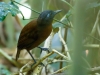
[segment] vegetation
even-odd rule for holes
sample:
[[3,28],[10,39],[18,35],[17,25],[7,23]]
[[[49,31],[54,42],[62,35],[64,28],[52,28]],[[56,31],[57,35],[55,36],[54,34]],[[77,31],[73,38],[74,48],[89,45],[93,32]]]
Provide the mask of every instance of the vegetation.
[[[98,0],[0,0],[0,49],[0,75],[49,75],[57,75],[55,74],[64,75],[100,75],[100,43],[99,45],[100,39],[99,41],[100,35],[100,1]],[[42,47],[49,48],[50,52],[51,53],[44,52],[40,53],[40,49],[36,48],[34,48],[32,52],[34,57],[37,61],[37,63],[31,67],[33,61],[27,52],[24,50],[21,52],[20,57],[18,61],[15,61],[15,57],[16,53],[17,45],[18,38],[21,30],[26,24],[32,20],[36,19],[40,13],[45,10],[62,10],[62,12],[57,15],[56,16],[52,25],[53,25],[53,29],[51,34],[40,46]],[[22,6],[30,10],[31,10],[31,15],[30,19],[26,18],[24,14],[20,8]],[[17,14],[21,14],[22,19],[21,17]],[[44,64],[39,64],[42,62]],[[27,15],[30,15],[30,14],[27,13]],[[27,12],[26,10],[23,12]],[[27,4],[28,6],[25,5]]]

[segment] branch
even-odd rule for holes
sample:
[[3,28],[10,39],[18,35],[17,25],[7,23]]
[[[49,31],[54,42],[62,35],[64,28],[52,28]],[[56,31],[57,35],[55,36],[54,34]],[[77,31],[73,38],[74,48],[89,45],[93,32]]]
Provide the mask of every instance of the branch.
[[[27,72],[32,69],[34,70],[37,68],[35,67],[38,67],[42,61],[49,57],[51,55],[55,53],[56,53],[65,59],[68,60],[68,58],[64,55],[57,51],[58,50],[53,49],[51,52],[42,58],[33,66],[32,67],[31,69],[31,66],[26,68],[26,69],[21,68],[24,70],[20,72],[22,73],[25,72]],[[26,64],[26,66],[27,66],[27,65]]]
[[31,66],[27,68],[20,72],[27,72],[32,69],[35,70],[37,66],[39,66],[41,62],[51,55],[55,53],[53,51],[51,52],[39,60],[36,64],[31,67]]
[[56,50],[54,48],[52,51],[56,53],[62,57],[67,60],[68,60],[70,59]]
[[[61,27],[59,27],[59,32],[58,33],[61,41],[65,48],[65,52],[67,53],[69,61],[70,60],[71,60],[70,54],[69,53],[67,45],[63,38],[61,34]],[[63,21],[65,17],[65,16],[60,20]]]
[[0,54],[10,61],[11,63],[18,67],[20,67],[20,65],[10,56],[5,52],[4,51],[0,49]]
[[91,36],[92,35],[95,33],[97,26],[98,24],[99,26],[98,22],[99,20],[100,10],[99,10],[97,15],[96,20],[94,24],[94,26],[91,32]]
[[[23,6],[29,9],[38,14],[39,14],[41,13],[37,11],[26,6],[17,2],[13,0],[11,0],[11,1]],[[56,21],[64,25],[67,25],[65,24],[60,21],[56,19],[53,19]],[[70,27],[71,29],[71,26],[67,26]],[[21,14],[23,17],[22,13]]]
[[69,66],[66,66],[52,73],[52,74],[56,74],[61,72],[69,68],[70,68],[71,65],[67,65]]

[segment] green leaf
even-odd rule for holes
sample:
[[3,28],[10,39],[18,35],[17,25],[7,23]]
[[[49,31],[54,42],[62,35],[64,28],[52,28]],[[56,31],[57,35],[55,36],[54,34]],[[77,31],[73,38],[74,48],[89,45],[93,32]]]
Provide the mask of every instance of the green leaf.
[[9,9],[8,9],[12,15],[12,16],[16,16],[19,12],[20,14],[20,11],[17,5],[16,6],[13,2],[9,2],[8,5],[9,5]]
[[[53,30],[56,34],[59,30],[59,27],[66,28],[67,23],[68,25],[68,21],[67,18],[64,18],[62,21],[62,23],[57,22],[56,21],[53,25]],[[61,24],[63,23],[66,24],[66,25]]]
[[[70,19],[69,19],[71,15],[72,15],[71,10],[69,10],[64,17],[63,17],[61,22],[63,23],[55,22],[53,25],[53,29],[60,27],[64,27],[65,28],[69,26],[68,23],[69,21],[70,23]],[[58,30],[58,29],[57,28],[57,30]]]
[[72,11],[70,10],[69,10],[66,15],[66,18],[68,18],[72,15]]
[[[68,24],[68,22],[67,18],[64,18],[62,21],[62,23],[57,22],[56,21],[53,25],[53,28],[61,27],[65,27],[65,29],[67,24]],[[63,23],[66,24],[66,25],[61,24]]]
[[64,25],[58,22],[56,22],[53,24],[53,28],[62,27],[64,27]]
[[96,2],[94,2],[89,4],[88,3],[87,9],[92,8],[100,7],[100,3]]
[[8,11],[7,6],[4,2],[0,2],[0,21],[4,20],[7,15],[8,12],[7,9]]
[[54,28],[53,31],[55,33],[57,33],[59,30],[59,28]]
[[12,2],[7,3],[3,2],[0,2],[0,22],[4,20],[8,13],[9,13],[13,14],[11,15],[14,16],[19,13],[20,13],[20,11],[17,5],[16,5]]
[[6,68],[7,67],[1,64],[0,65],[0,75],[11,75],[11,72]]

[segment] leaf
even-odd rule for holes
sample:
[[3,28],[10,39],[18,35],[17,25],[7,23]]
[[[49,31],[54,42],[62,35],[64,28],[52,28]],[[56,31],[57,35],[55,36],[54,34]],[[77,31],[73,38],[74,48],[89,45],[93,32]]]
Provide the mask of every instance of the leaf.
[[12,15],[12,16],[16,16],[17,14],[21,12],[18,7],[18,6],[13,3],[14,2],[10,2],[8,3],[9,7],[9,10]]
[[68,18],[72,15],[72,11],[70,10],[69,10],[66,15],[66,18]]
[[12,2],[7,3],[3,2],[0,2],[0,22],[4,20],[8,13],[9,13],[13,14],[11,15],[14,16],[19,13],[20,13],[20,11],[17,5],[16,5]]
[[4,20],[6,15],[7,15],[8,11],[7,10],[9,9],[5,8],[8,6],[3,2],[0,2],[0,21]]
[[72,27],[68,25],[69,19],[71,15],[72,15],[71,10],[69,10],[64,17],[63,17],[61,22],[63,23],[55,22],[53,25],[53,29],[60,27],[64,27],[64,28],[68,27]]
[[54,28],[53,31],[55,33],[57,33],[59,30],[59,28]]
[[[58,26],[59,27],[66,28],[68,21],[67,18],[64,18],[62,21],[62,23],[56,22],[53,24],[53,30],[56,34],[59,30]],[[64,24],[62,24],[63,22]],[[64,25],[65,23],[66,25]]]
[[89,4],[88,3],[87,9],[93,8],[100,7],[100,3],[96,2],[94,2]]
[[11,72],[6,68],[7,67],[1,64],[0,65],[0,75],[11,75]]
[[[62,23],[57,22],[56,22],[53,24],[53,28],[62,27],[66,27],[67,26],[68,21],[67,18],[64,18],[62,21]],[[66,25],[61,24],[63,23],[66,24]]]

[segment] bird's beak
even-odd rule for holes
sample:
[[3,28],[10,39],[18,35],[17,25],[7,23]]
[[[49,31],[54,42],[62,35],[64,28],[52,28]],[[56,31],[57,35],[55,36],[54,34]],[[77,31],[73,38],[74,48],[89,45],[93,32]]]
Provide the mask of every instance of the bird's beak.
[[56,14],[57,14],[63,10],[57,10],[53,12],[55,13]]

